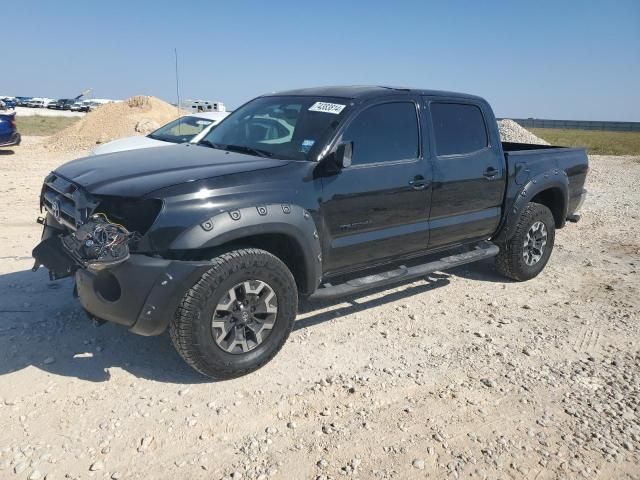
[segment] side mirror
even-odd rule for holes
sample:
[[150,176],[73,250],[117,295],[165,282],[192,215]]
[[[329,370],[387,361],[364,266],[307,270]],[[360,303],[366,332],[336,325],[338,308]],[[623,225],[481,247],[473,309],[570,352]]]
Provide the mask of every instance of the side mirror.
[[335,154],[335,159],[336,163],[339,168],[345,168],[350,167],[352,163],[353,147],[353,142],[345,142],[338,145]]

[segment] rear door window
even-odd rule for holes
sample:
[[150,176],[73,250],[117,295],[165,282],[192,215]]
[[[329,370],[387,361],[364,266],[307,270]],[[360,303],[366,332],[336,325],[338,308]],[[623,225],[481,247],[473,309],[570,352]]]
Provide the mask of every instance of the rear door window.
[[484,119],[480,109],[477,105],[457,103],[431,102],[430,107],[431,119],[434,131],[436,155],[440,156],[471,153],[487,148],[488,140]]

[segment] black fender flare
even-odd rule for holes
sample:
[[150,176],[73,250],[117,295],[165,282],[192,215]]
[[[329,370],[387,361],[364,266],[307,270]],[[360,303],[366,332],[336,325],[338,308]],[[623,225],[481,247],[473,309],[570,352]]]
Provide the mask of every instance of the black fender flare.
[[554,169],[539,174],[529,179],[517,193],[512,203],[505,206],[505,212],[503,221],[492,241],[499,243],[509,240],[515,232],[515,229],[522,212],[526,206],[535,196],[544,191],[552,189],[556,189],[561,192],[563,200],[561,223],[560,227],[564,224],[567,214],[569,194],[569,184],[568,177],[565,171],[561,169]]
[[281,234],[286,236],[297,244],[303,258],[306,290],[314,291],[320,283],[322,272],[322,253],[318,230],[311,213],[301,206],[284,203],[274,203],[249,206],[217,213],[199,224],[189,228],[175,239],[170,246],[170,250],[197,250],[208,249],[256,235],[267,234]]

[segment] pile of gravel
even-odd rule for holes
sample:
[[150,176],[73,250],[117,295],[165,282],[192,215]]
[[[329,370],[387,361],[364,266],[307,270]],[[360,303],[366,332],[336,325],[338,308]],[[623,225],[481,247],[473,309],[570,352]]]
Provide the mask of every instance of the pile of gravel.
[[549,143],[533,134],[529,131],[522,127],[514,121],[509,119],[499,120],[498,125],[499,128],[501,141],[505,142],[550,145]]
[[47,149],[59,151],[73,151],[85,149],[118,138],[136,135],[145,135],[174,119],[178,117],[179,112],[177,108],[155,97],[137,96],[122,102],[106,104],[91,112],[77,122],[52,136],[47,145]]

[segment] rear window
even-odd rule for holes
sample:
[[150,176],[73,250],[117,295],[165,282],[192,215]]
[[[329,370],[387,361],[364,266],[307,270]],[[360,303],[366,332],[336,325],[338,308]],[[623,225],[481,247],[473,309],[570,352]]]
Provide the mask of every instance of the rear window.
[[484,120],[481,110],[475,105],[455,103],[431,103],[430,108],[432,122],[434,130],[436,152],[437,156],[471,153],[485,148],[488,144],[486,129]]

